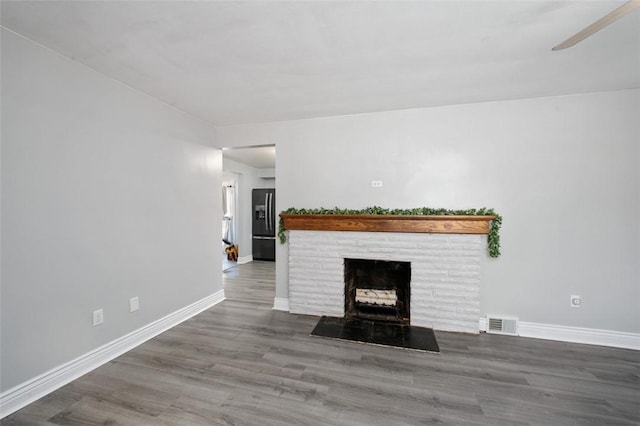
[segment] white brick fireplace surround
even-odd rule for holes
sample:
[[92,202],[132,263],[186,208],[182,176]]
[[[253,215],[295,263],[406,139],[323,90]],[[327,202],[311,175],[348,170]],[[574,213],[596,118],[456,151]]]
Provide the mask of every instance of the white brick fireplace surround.
[[473,333],[479,333],[481,268],[481,257],[484,253],[486,236],[473,234],[450,234],[324,231],[291,230],[288,237],[289,245],[289,301],[290,313],[344,317],[344,258],[411,262],[410,305],[410,324],[417,326],[429,327],[436,330]]

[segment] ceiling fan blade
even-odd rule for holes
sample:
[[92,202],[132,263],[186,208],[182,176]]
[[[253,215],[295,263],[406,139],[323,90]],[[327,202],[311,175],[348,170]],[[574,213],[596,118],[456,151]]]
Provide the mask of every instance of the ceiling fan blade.
[[565,49],[574,45],[597,32],[640,6],[640,0],[630,0],[584,29],[561,43],[553,47],[552,50],[555,51]]

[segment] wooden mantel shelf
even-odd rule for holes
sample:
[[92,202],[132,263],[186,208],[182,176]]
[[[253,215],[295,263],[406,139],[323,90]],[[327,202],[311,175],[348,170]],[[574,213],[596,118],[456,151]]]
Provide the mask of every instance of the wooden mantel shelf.
[[491,221],[495,219],[495,215],[435,215],[431,216],[421,215],[344,215],[322,214],[280,214],[284,222],[284,229],[289,230],[343,231],[378,232],[424,233],[459,234],[488,234]]

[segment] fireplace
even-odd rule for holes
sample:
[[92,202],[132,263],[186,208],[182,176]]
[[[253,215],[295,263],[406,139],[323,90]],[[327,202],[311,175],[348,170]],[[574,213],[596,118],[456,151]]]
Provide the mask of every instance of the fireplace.
[[344,272],[345,318],[357,318],[410,324],[410,296],[411,262],[344,258]]
[[[479,333],[481,272],[491,221],[496,219],[495,215],[468,216],[464,215],[407,215],[281,214],[288,237],[288,305],[290,313],[344,318],[346,314],[344,259],[369,259],[410,262],[410,304],[407,308],[412,326],[425,327],[436,330],[473,333]],[[383,292],[370,294],[375,299],[393,300],[394,294],[382,288]],[[368,295],[361,291],[360,300],[366,301]],[[363,286],[363,290],[376,288]]]
[[[292,313],[343,318],[347,315],[345,276],[345,259],[404,262],[410,263],[410,283],[406,309],[410,313],[401,317],[410,319],[410,325],[444,331],[451,331],[477,334],[479,330],[481,266],[485,245],[484,235],[473,235],[412,233],[318,231],[294,230],[289,232],[289,309]],[[362,289],[376,289],[375,285],[361,285]],[[384,291],[380,296],[388,298],[389,294]],[[396,291],[399,301],[404,300]],[[355,291],[352,299],[355,304]]]

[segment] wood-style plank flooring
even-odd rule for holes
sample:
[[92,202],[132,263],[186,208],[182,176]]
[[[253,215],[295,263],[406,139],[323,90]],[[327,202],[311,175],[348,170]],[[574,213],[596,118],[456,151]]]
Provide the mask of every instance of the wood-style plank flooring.
[[308,335],[319,318],[272,311],[274,292],[274,263],[254,262],[234,267],[223,275],[228,299],[4,419],[1,425],[210,425],[227,424],[250,425],[396,425],[413,424],[492,425],[640,425],[640,352],[636,351],[486,334],[477,336],[436,332],[441,351],[438,355],[324,339]]

